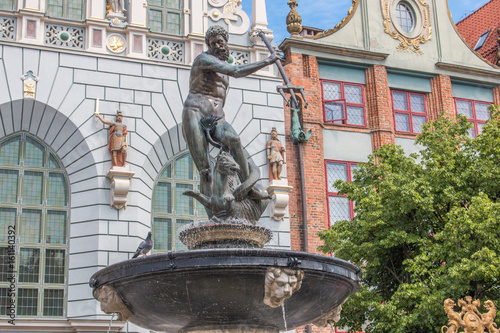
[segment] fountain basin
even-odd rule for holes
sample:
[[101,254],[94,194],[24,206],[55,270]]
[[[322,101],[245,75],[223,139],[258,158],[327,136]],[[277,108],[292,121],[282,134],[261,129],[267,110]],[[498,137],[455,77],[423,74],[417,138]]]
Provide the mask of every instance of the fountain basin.
[[359,268],[343,260],[316,254],[284,250],[256,249],[204,249],[181,252],[172,252],[124,261],[104,268],[93,275],[89,283],[95,292],[101,286],[108,286],[114,289],[133,314],[129,321],[137,325],[150,330],[169,333],[225,330],[234,331],[276,332],[285,328],[281,307],[272,308],[264,304],[265,277],[267,268],[274,267],[301,269],[304,273],[301,287],[284,303],[288,330],[311,322],[334,309],[348,297],[358,290],[361,273]]

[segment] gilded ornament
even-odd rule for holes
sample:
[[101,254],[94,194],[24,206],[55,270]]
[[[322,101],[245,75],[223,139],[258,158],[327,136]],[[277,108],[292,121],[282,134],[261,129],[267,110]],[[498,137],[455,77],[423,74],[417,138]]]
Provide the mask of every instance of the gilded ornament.
[[24,94],[24,98],[28,98],[35,99],[36,85],[39,80],[38,77],[34,75],[32,70],[29,70],[25,75],[21,76],[21,80],[23,80],[24,90],[23,88]]
[[290,11],[286,19],[287,29],[287,30],[292,36],[297,35],[302,31],[302,19],[298,12],[297,12],[296,8],[298,4],[296,0],[291,0],[287,3],[290,7]]
[[351,19],[356,11],[359,5],[359,0],[352,0],[352,5],[349,9],[346,16],[337,24],[336,24],[334,28],[330,29],[327,30],[321,33],[315,35],[310,38],[316,39],[328,36],[336,32],[346,25]]
[[462,308],[460,313],[453,310],[456,304],[452,299],[446,299],[444,302],[444,309],[449,320],[447,326],[443,326],[440,331],[443,333],[459,333],[462,328],[464,333],[483,333],[487,332],[492,333],[500,333],[494,320],[496,316],[496,308],[493,302],[490,299],[483,304],[487,312],[482,314],[478,309],[480,305],[480,300],[473,300],[471,296],[465,296],[465,302],[462,298],[458,301],[458,305]]
[[420,44],[423,44],[432,39],[432,29],[430,19],[430,8],[428,3],[423,0],[416,0],[413,2],[414,6],[412,6],[415,12],[416,17],[414,18],[419,26],[413,30],[418,32],[416,33],[412,32],[408,33],[404,31],[394,22],[398,21],[395,17],[395,6],[398,0],[381,0],[381,5],[383,17],[383,24],[385,28],[385,32],[401,43],[397,47],[397,51],[412,52],[420,55],[424,52],[420,49]]
[[107,41],[107,47],[111,52],[116,53],[120,53],[124,51],[125,49],[125,38],[120,35],[116,34],[112,34],[108,36]]

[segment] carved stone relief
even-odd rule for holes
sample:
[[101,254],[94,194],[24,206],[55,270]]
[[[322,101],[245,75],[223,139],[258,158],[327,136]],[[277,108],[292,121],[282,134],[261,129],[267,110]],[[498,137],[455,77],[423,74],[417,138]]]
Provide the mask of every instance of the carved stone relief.
[[209,4],[213,7],[215,7],[208,12],[208,16],[215,22],[217,22],[222,19],[228,26],[228,32],[233,34],[237,34],[241,35],[247,33],[250,26],[250,20],[247,14],[243,10],[241,4],[241,0],[208,0]]
[[286,268],[271,267],[267,269],[265,277],[265,290],[264,303],[273,308],[281,306],[284,301],[292,296],[294,292],[299,290],[305,273],[301,270]]
[[134,315],[123,302],[119,295],[118,295],[114,289],[108,286],[102,286],[94,291],[97,299],[101,304],[101,310],[107,314],[111,314],[118,313],[118,321],[126,321]]

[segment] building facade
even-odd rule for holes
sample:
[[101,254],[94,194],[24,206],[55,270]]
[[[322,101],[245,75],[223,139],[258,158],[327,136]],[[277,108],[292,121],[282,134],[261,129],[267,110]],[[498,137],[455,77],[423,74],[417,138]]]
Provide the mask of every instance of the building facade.
[[[206,49],[204,34],[208,27],[218,23],[229,30],[230,64],[244,64],[262,59],[270,53],[254,34],[257,29],[268,31],[264,0],[253,0],[253,15],[246,14],[237,1],[227,0],[112,1],[98,0],[3,0],[0,7],[0,201],[0,330],[6,332],[107,332],[111,316],[103,313],[88,284],[92,274],[103,267],[130,258],[150,229],[155,243],[153,252],[184,250],[177,237],[177,231],[182,225],[205,217],[205,212],[193,199],[180,195],[187,189],[197,189],[198,177],[181,132],[181,113],[188,90],[190,64],[197,55]],[[260,168],[263,183],[268,179],[266,144],[272,128],[276,127],[284,143],[283,102],[275,87],[281,82],[271,65],[249,77],[231,80],[225,107],[226,119],[238,133],[247,153]],[[93,115],[97,111],[108,121],[114,121],[117,110],[122,111],[127,129],[127,162],[131,179],[124,197],[128,200],[111,208],[118,194],[118,176],[112,185],[107,176],[112,164],[108,144],[108,128]],[[267,210],[260,222],[275,232],[269,247],[290,248],[289,215],[281,221],[272,221]],[[111,331],[144,332],[135,325],[112,322]]]
[[[295,86],[304,86],[309,105],[300,113],[302,128],[306,131],[311,130],[312,137],[302,145],[305,192],[301,193],[299,165],[300,157],[298,146],[290,140],[290,111],[285,109],[288,176],[289,185],[296,189],[290,197],[290,215],[292,249],[315,252],[321,243],[316,233],[328,228],[338,220],[350,220],[353,216],[353,203],[339,194],[333,184],[338,179],[351,181],[357,163],[366,162],[368,155],[385,144],[399,144],[408,154],[421,149],[414,144],[416,135],[421,132],[421,126],[443,114],[451,118],[464,113],[474,125],[470,133],[472,137],[480,134],[482,126],[490,117],[487,107],[492,103],[499,104],[500,69],[477,54],[465,41],[452,21],[447,0],[420,1],[416,0],[354,0],[347,16],[333,28],[318,34],[303,34],[285,39],[280,46],[287,58],[285,69]],[[306,207],[307,229],[304,229],[303,207]],[[321,331],[313,326],[311,331]],[[312,24],[304,21],[304,25]]]

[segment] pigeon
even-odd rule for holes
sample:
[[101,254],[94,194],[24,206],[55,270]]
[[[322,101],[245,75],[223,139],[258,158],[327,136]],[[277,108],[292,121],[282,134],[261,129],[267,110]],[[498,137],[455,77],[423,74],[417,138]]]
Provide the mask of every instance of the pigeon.
[[140,255],[141,255],[145,256],[152,248],[153,247],[153,243],[151,237],[152,234],[150,230],[145,240],[141,242],[136,251],[132,257],[132,258],[136,258]]

